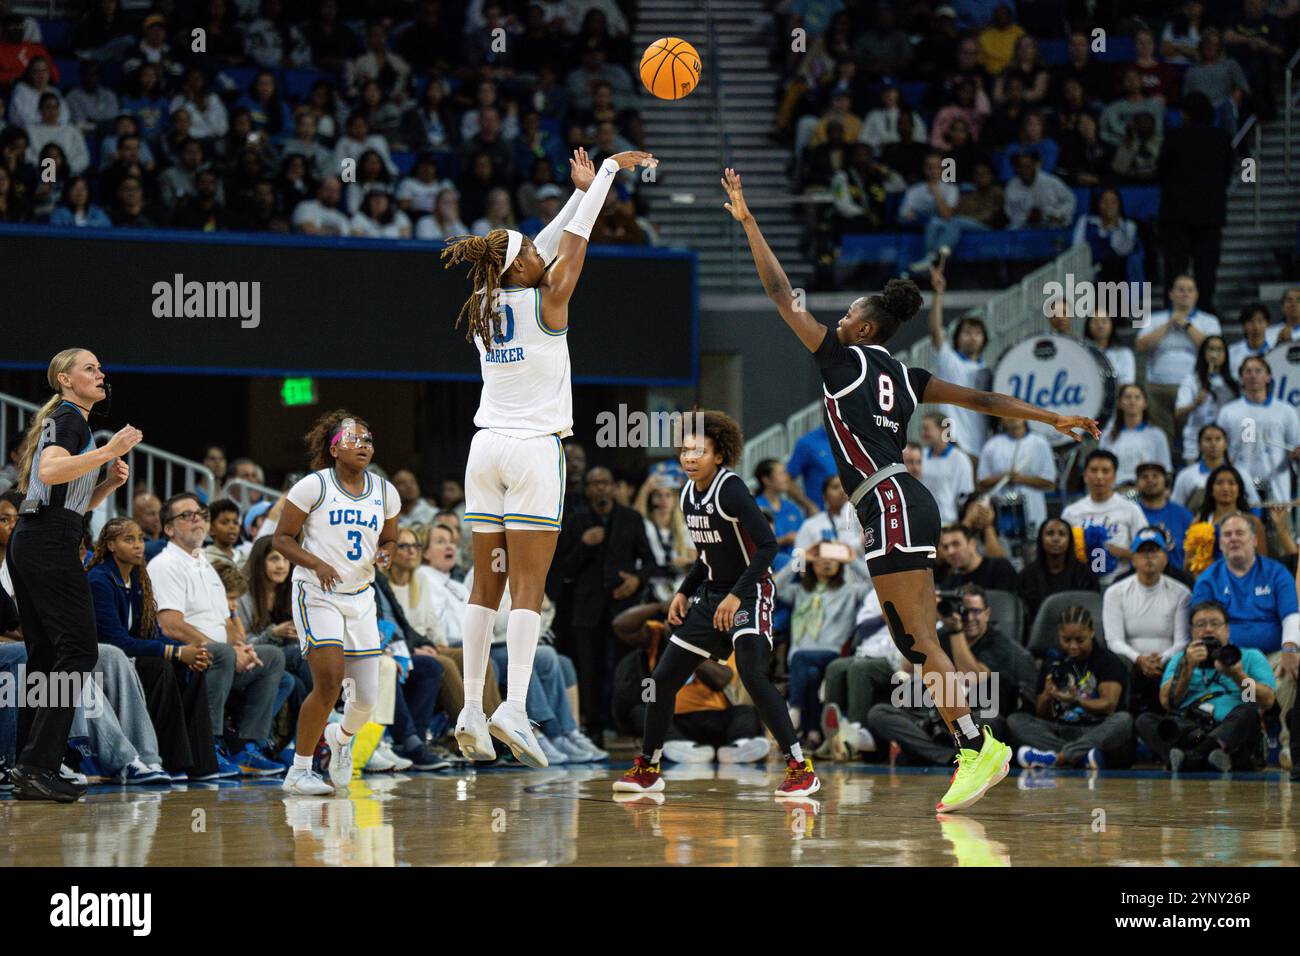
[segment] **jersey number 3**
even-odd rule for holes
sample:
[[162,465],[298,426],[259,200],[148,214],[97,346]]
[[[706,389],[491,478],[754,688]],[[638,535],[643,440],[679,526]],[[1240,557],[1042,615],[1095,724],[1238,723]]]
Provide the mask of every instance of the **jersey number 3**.
[[891,377],[886,374],[882,373],[878,376],[878,403],[882,412],[890,412],[894,407],[895,402],[894,387],[894,383]]
[[360,559],[362,555],[362,535],[360,531],[355,530],[351,530],[346,533],[348,538],[352,544],[352,548],[344,555],[350,560],[356,561]]

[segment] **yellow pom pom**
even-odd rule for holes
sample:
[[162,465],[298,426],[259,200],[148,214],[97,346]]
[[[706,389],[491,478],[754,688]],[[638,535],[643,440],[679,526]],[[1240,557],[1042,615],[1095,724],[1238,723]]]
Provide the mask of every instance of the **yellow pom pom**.
[[1209,522],[1199,520],[1189,527],[1184,540],[1184,567],[1191,575],[1198,575],[1213,563],[1216,537],[1214,526]]
[[1076,526],[1072,528],[1072,534],[1074,545],[1075,554],[1078,560],[1083,563],[1087,561],[1086,556],[1084,536],[1084,528]]

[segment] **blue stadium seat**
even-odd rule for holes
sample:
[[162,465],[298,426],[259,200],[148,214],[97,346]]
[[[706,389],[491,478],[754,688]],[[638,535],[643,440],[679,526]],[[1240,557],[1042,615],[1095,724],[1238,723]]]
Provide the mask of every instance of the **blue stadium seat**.
[[1166,110],[1164,126],[1166,130],[1181,127],[1183,124],[1183,115],[1180,109],[1170,107]]
[[72,52],[73,34],[77,23],[73,20],[39,19],[38,24],[41,32],[43,45],[54,55]]
[[[1105,62],[1132,62],[1135,57],[1135,45],[1132,37],[1121,37],[1107,35],[1105,51],[1092,54],[1092,58]],[[1068,40],[1062,38],[1038,39],[1040,57],[1044,65],[1049,67],[1066,63],[1068,59]]]
[[54,57],[54,63],[59,73],[60,79],[59,85],[62,90],[69,91],[79,84],[80,74],[80,62],[74,58]]
[[416,153],[407,150],[397,151],[395,150],[390,153],[394,163],[402,176],[409,175],[414,166],[416,157]]
[[[1126,217],[1137,222],[1149,222],[1159,217],[1160,189],[1156,186],[1118,186],[1118,190]],[[1071,187],[1076,199],[1076,218],[1091,213],[1092,201],[1096,193],[1096,187]]]
[[262,69],[258,67],[243,67],[227,66],[218,73],[218,84],[223,76],[237,91],[237,96],[248,92],[255,77]]
[[439,175],[443,178],[454,180],[458,180],[461,172],[461,161],[458,153],[448,151],[435,153],[435,158]]
[[[964,261],[1025,261],[1046,260],[1057,255],[1067,247],[1070,241],[1069,230],[1043,229],[1028,229],[964,233],[953,258]],[[921,233],[883,233],[846,235],[841,242],[840,261],[846,263],[906,264],[920,258],[925,250]]]
[[298,103],[304,101],[308,97],[313,86],[320,80],[335,81],[335,77],[329,72],[313,68],[301,68],[282,70],[280,79],[282,91],[291,102]]

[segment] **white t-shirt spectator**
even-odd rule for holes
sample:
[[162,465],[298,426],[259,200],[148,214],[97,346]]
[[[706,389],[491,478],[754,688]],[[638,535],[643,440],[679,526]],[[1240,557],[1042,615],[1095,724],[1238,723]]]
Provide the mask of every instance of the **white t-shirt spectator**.
[[[1149,355],[1147,362],[1147,382],[1156,384],[1177,386],[1194,371],[1198,349],[1185,330],[1175,328],[1168,331]],[[1194,309],[1189,319],[1191,325],[1206,335],[1221,335],[1220,321],[1214,315]],[[1137,334],[1143,336],[1169,322],[1171,314],[1169,310],[1162,310],[1151,314],[1146,328]]]
[[[857,141],[869,144],[877,156],[885,145],[901,142],[901,137],[898,131],[898,119],[903,107],[886,108],[880,107],[870,111],[866,116]],[[929,135],[924,121],[919,114],[910,110],[913,122],[912,143],[927,143]]]
[[67,124],[71,122],[71,115],[64,97],[60,90],[52,85],[47,86],[45,90],[38,92],[35,88],[20,80],[14,84],[8,108],[8,119],[11,124],[19,127],[28,128],[40,122],[39,99],[47,92],[52,94],[59,100],[59,110],[57,120],[59,124]]
[[[1008,227],[1013,229],[1036,228],[1062,228],[1070,224],[1075,212],[1077,201],[1073,192],[1060,178],[1039,170],[1032,184],[1027,186],[1017,177],[1013,177],[1004,188],[1004,212],[1008,220]],[[1031,226],[1027,219],[1033,209],[1039,209],[1041,218]]]
[[470,590],[467,584],[455,580],[447,573],[423,564],[417,571],[421,591],[427,593],[448,645],[455,648],[463,643],[463,616],[469,601]]
[[334,169],[341,170],[343,160],[349,159],[358,164],[361,156],[368,151],[373,150],[379,154],[390,176],[398,175],[398,170],[391,156],[387,141],[382,135],[371,134],[363,141],[354,140],[345,135],[340,137],[336,144],[334,152]]
[[418,599],[413,606],[411,599],[411,582],[404,585],[398,585],[389,578],[389,585],[394,595],[414,630],[437,645],[445,645],[445,634],[441,621],[429,590],[422,581],[417,581]]
[[350,219],[338,209],[327,207],[314,198],[302,202],[295,208],[292,220],[295,231],[301,231],[301,226],[305,223],[310,223],[320,230],[330,230],[339,235],[346,236],[350,234]]
[[76,176],[84,172],[91,162],[85,139],[81,131],[74,125],[37,123],[28,126],[27,131],[29,140],[28,159],[40,171],[40,152],[47,143],[54,142],[62,149],[67,160],[70,174]]
[[168,545],[148,563],[147,568],[158,612],[174,610],[182,614],[186,623],[196,628],[213,642],[227,643],[226,623],[230,614],[225,588],[218,574],[201,550],[189,554],[172,540]]
[[399,513],[398,518],[399,527],[407,527],[415,525],[427,525],[432,523],[437,514],[437,510],[426,499],[420,498],[409,512]]
[[1109,362],[1115,375],[1115,383],[1117,389],[1124,385],[1136,383],[1136,358],[1132,349],[1122,345],[1112,345],[1105,350],[1104,355]]
[[1188,640],[1188,614],[1191,592],[1185,585],[1164,574],[1153,587],[1144,587],[1135,574],[1110,586],[1103,595],[1103,634],[1108,649],[1133,662],[1141,655],[1156,653],[1166,662],[1186,645]]
[[1168,440],[1161,429],[1144,423],[1135,428],[1122,428],[1117,436],[1113,438],[1111,429],[1104,431],[1099,446],[1114,453],[1118,460],[1116,484],[1133,483],[1136,479],[1136,466],[1145,462],[1159,462],[1172,474],[1172,464]]
[[[1210,377],[1211,388],[1205,401],[1198,405],[1187,416],[1182,435],[1182,459],[1193,462],[1198,456],[1198,436],[1201,428],[1216,421],[1221,407],[1236,397],[1228,387],[1222,375],[1216,374]],[[1179,385],[1174,408],[1188,407],[1194,403],[1202,388],[1200,378],[1193,372]]]
[[[992,475],[1005,474],[1013,470],[1020,474],[1055,481],[1056,467],[1050,444],[1040,435],[1027,431],[1021,438],[1015,439],[1004,433],[992,436],[981,450],[976,475],[981,480]],[[1041,525],[1047,518],[1045,491],[1017,482],[1009,482],[1002,491],[1018,493],[1024,501],[1026,522],[1031,528]]]
[[[936,373],[941,379],[970,388],[987,390],[988,384],[987,368],[982,358],[970,359],[953,348],[946,340],[938,352]],[[953,405],[940,405],[942,413],[952,420],[952,439],[964,452],[976,456],[983,446],[987,428],[985,416],[973,410]]]
[[1254,476],[1268,482],[1270,500],[1283,501],[1291,499],[1291,473],[1288,464],[1289,449],[1300,446],[1300,420],[1293,405],[1270,396],[1265,403],[1256,403],[1244,397],[1229,402],[1221,409],[1216,422],[1228,435],[1228,456],[1233,463],[1242,465]]
[[1279,323],[1267,328],[1265,332],[1265,341],[1263,346],[1257,349],[1251,348],[1244,337],[1238,341],[1231,344],[1228,349],[1228,367],[1234,379],[1240,380],[1240,364],[1249,356],[1264,356],[1276,346],[1279,334],[1285,325]]
[[189,100],[183,93],[175,95],[169,105],[169,115],[183,108],[189,115],[191,120],[190,137],[201,140],[222,138],[228,131],[228,113],[219,96],[210,92],[203,95],[201,103]]
[[350,235],[372,238],[398,239],[411,237],[411,224],[409,218],[402,211],[398,210],[394,212],[392,221],[386,224],[381,224],[358,212],[351,217],[350,224]]
[[412,175],[402,180],[397,190],[396,198],[399,203],[410,203],[411,212],[418,214],[432,213],[438,193],[447,188],[455,188],[449,180],[444,179],[427,184]]
[[833,519],[825,510],[806,519],[797,531],[794,547],[805,552],[816,544],[824,540],[837,540],[849,546],[857,557],[861,557],[865,555],[862,537],[862,530],[855,511],[851,503],[846,501],[839,513]]
[[[1204,490],[1211,469],[1198,460],[1180,470],[1177,475],[1171,493],[1171,500],[1186,507],[1193,494],[1198,490]],[[1240,465],[1234,463],[1233,467],[1237,470],[1245,484],[1245,494],[1248,504],[1252,507],[1257,507],[1261,502],[1254,484],[1252,475]]]
[[947,524],[958,521],[957,498],[974,492],[974,470],[969,457],[954,444],[949,444],[942,453],[936,456],[928,447],[922,450],[922,471],[920,480],[930,491],[937,502],[942,523]]
[[[1109,535],[1107,542],[1128,549],[1137,532],[1149,523],[1137,503],[1115,493],[1104,502],[1096,502],[1086,493],[1082,498],[1065,507],[1060,516],[1072,526],[1086,529],[1093,526],[1105,527]],[[1130,561],[1118,560],[1115,567],[1110,572],[1097,575],[1101,584],[1106,585],[1129,569]],[[1085,558],[1091,567],[1094,555],[1088,554]]]
[[449,226],[444,230],[432,215],[425,215],[418,221],[415,232],[416,238],[427,240],[439,240],[453,236],[469,234],[470,230],[462,221],[457,221]]
[[[914,217],[926,218],[937,214],[937,205],[928,183],[922,181],[908,187],[901,202],[898,214],[901,221]],[[944,203],[950,207],[955,207],[960,197],[959,187],[954,183],[942,182],[939,184]]]

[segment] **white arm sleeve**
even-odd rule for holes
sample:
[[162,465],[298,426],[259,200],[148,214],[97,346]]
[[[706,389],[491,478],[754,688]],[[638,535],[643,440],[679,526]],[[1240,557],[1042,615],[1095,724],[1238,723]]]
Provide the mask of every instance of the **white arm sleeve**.
[[572,219],[578,208],[580,202],[585,193],[580,190],[575,189],[564,206],[547,226],[540,231],[534,240],[534,244],[545,263],[549,263],[556,256],[561,235],[565,227]]
[[1282,643],[1300,646],[1300,615],[1293,613],[1286,616],[1282,622]]
[[571,221],[564,227],[564,231],[572,233],[588,240],[596,219],[603,207],[608,192],[619,169],[618,163],[611,157],[604,160],[591,187],[583,196]]

